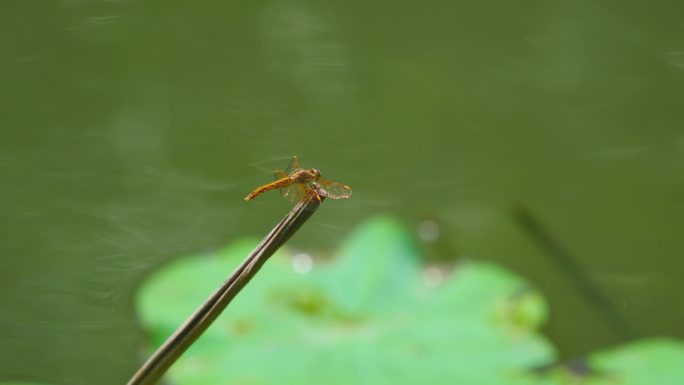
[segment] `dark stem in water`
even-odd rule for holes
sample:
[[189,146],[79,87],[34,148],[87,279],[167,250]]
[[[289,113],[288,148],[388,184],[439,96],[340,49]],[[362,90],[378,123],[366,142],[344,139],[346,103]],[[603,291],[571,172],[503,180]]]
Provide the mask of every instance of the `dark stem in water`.
[[168,369],[203,332],[207,329],[233,299],[258,271],[261,267],[311,216],[318,209],[326,194],[315,186],[309,195],[290,211],[282,221],[277,224],[255,249],[230,276],[157,350],[130,379],[127,385],[148,385],[155,384],[164,374]]
[[612,327],[621,339],[625,340],[633,338],[635,333],[620,314],[609,299],[600,288],[590,277],[572,255],[545,229],[529,210],[521,206],[516,206],[513,212],[518,223],[539,246],[561,269],[572,281],[580,293],[604,318]]

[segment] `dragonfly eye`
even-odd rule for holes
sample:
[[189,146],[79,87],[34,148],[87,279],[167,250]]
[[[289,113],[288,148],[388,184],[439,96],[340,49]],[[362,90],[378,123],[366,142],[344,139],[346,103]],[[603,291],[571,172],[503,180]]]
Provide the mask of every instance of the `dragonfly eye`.
[[320,177],[320,170],[316,169],[311,169],[312,173],[314,176],[316,180]]

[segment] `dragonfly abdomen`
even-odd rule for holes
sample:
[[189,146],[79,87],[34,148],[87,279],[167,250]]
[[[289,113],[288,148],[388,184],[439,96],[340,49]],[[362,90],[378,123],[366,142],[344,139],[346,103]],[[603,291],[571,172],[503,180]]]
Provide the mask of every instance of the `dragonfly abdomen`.
[[289,177],[285,177],[273,182],[259,187],[245,197],[244,200],[247,201],[253,199],[262,193],[275,189],[286,187],[292,184],[293,180]]

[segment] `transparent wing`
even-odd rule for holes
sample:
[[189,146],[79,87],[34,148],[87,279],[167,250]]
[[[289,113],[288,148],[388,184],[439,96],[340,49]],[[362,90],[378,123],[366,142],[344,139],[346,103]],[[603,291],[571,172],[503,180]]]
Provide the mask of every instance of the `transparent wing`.
[[289,163],[287,167],[285,168],[285,172],[288,174],[297,169],[300,168],[299,162],[298,160],[298,156],[295,155]]
[[280,192],[283,197],[291,202],[295,203],[303,199],[307,192],[307,191],[304,185],[299,183],[295,183],[291,185],[280,189]]
[[[287,197],[293,193],[289,190],[292,190],[293,186],[289,186],[278,189],[282,197]],[[274,171],[274,178],[275,180],[279,180],[283,178],[288,176],[288,174],[281,170],[277,169],[275,170]]]
[[279,180],[280,179],[288,176],[289,174],[285,172],[278,169],[274,170],[274,176],[275,180]]
[[351,187],[343,184],[326,179],[321,177],[317,182],[326,193],[328,198],[333,199],[345,199],[351,197],[352,193]]
[[[293,183],[290,185],[284,187],[280,189],[280,194],[286,199],[293,203],[302,200],[307,193],[307,187],[300,183]],[[299,169],[299,162],[296,155],[295,155],[287,166],[286,171],[277,170],[276,169],[274,173],[276,180],[289,177],[292,170]]]
[[295,186],[293,185],[289,185],[291,186],[284,187],[279,190],[282,197],[291,201],[292,201],[293,198],[295,194]]

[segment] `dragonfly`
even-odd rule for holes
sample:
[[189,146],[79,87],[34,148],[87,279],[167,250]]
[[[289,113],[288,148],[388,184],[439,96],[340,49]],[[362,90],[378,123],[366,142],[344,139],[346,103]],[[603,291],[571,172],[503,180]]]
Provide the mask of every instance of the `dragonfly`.
[[272,190],[279,189],[281,195],[293,203],[298,201],[310,194],[318,194],[317,191],[321,190],[325,193],[327,198],[336,199],[345,199],[351,197],[352,192],[351,187],[344,184],[332,181],[321,176],[320,170],[313,168],[304,169],[300,167],[298,157],[295,155],[283,172],[280,170],[275,170],[275,181],[258,187],[244,198],[245,202],[251,200],[263,193]]

